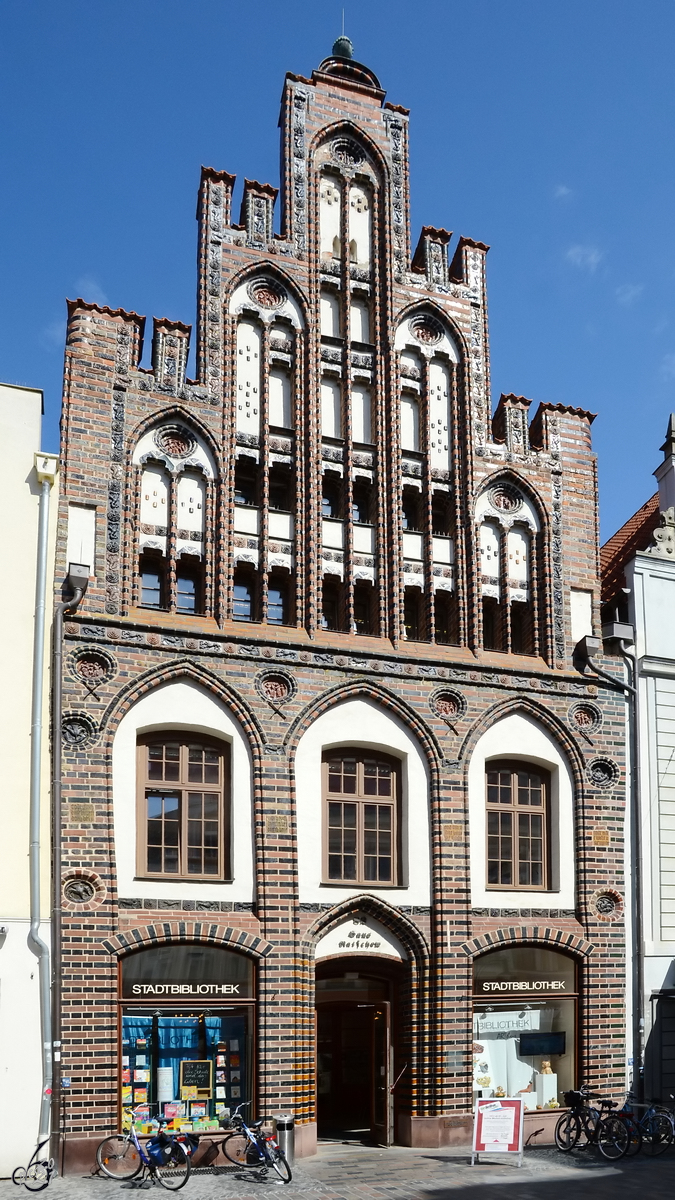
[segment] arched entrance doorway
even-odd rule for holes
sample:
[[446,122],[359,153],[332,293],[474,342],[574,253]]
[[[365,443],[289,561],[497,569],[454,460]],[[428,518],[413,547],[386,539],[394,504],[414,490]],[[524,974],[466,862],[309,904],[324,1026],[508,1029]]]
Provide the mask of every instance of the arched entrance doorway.
[[408,975],[406,950],[394,935],[372,916],[356,913],[321,938],[316,947],[316,1074],[317,1130],[319,1138],[373,1142],[388,1146],[394,1139],[397,1074],[402,1070],[399,1022],[403,992]]

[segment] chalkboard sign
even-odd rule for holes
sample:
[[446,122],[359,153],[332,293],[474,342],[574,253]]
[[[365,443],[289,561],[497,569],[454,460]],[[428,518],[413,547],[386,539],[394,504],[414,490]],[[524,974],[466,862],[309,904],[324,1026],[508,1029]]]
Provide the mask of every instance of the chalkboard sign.
[[[181,1098],[210,1099],[212,1095],[212,1075],[213,1065],[210,1060],[182,1060],[180,1064],[180,1076]],[[184,1096],[183,1092],[189,1089],[193,1092],[191,1097]]]

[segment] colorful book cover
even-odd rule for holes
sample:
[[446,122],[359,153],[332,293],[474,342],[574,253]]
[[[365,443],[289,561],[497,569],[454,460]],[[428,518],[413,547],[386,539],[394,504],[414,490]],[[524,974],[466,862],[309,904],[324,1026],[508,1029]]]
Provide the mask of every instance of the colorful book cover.
[[121,1093],[121,1101],[123,1105],[132,1105],[132,1086],[122,1086]]
[[149,1078],[150,1074],[148,1069],[143,1068],[141,1069],[134,1069],[134,1083],[149,1083]]
[[240,1057],[238,1053],[232,1053],[230,1057],[230,1066],[234,1068],[240,1066]]
[[148,1091],[147,1087],[134,1087],[133,1091],[134,1097],[134,1103],[135,1105],[147,1103],[148,1095]]
[[222,1054],[218,1054],[216,1058],[216,1067],[226,1067],[226,1055]]
[[216,1070],[216,1083],[227,1083],[227,1072],[224,1070]]
[[200,1118],[204,1118],[206,1115],[206,1102],[192,1102],[190,1108],[190,1115],[191,1119]]
[[163,1114],[166,1120],[170,1121],[184,1114],[181,1113],[182,1105],[177,1102],[165,1102],[163,1108]]
[[122,1070],[122,1083],[127,1084],[131,1083],[131,1070],[127,1067]]
[[234,1098],[239,1098],[241,1093],[239,1087],[232,1087],[231,1090],[231,1097]]
[[225,1100],[227,1097],[227,1091],[226,1087],[222,1086],[216,1086],[216,1100]]

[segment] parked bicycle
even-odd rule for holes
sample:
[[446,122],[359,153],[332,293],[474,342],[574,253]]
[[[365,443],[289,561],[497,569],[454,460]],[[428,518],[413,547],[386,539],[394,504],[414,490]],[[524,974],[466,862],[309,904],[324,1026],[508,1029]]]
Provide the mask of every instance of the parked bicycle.
[[40,1191],[47,1187],[56,1169],[53,1158],[40,1158],[40,1153],[45,1145],[49,1143],[49,1137],[38,1144],[27,1167],[17,1167],[12,1174],[13,1183],[24,1186],[30,1191]]
[[271,1167],[285,1184],[289,1183],[292,1178],[292,1172],[284,1154],[278,1145],[274,1136],[262,1132],[264,1117],[248,1125],[239,1111],[252,1102],[246,1101],[239,1105],[231,1117],[229,1124],[233,1131],[223,1140],[222,1147],[224,1155],[230,1162],[242,1167],[259,1170],[264,1176]]
[[[564,1099],[569,1111],[561,1115],[555,1127],[555,1142],[558,1149],[565,1152],[571,1151],[583,1140],[582,1145],[596,1145],[603,1157],[612,1160],[620,1159],[628,1153],[631,1137],[627,1123],[611,1111],[617,1107],[616,1103],[591,1092],[583,1084],[579,1089],[564,1093]],[[597,1108],[588,1103],[593,1100],[599,1101]]]
[[[673,1141],[675,1132],[672,1114],[666,1109],[653,1102],[643,1104],[638,1102],[629,1093],[623,1108],[618,1111],[617,1115],[626,1122],[629,1131],[630,1139],[628,1153],[629,1157],[642,1151],[651,1156],[655,1156],[664,1152]],[[634,1110],[645,1109],[641,1116]]]
[[189,1150],[184,1141],[174,1135],[167,1134],[164,1129],[166,1122],[161,1119],[157,1134],[142,1147],[135,1129],[135,1111],[128,1110],[131,1119],[127,1133],[113,1135],[102,1140],[96,1151],[96,1161],[101,1171],[110,1178],[121,1180],[133,1180],[143,1169],[155,1181],[168,1190],[178,1190],[183,1187],[189,1178],[191,1165]]

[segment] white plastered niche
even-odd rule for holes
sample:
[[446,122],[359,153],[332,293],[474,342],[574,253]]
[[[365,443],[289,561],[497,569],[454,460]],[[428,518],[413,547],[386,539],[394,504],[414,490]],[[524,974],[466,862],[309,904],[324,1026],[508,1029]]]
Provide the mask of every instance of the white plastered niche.
[[[427,765],[419,743],[402,722],[373,702],[364,699],[346,701],[336,705],[317,719],[304,734],[298,745],[295,761],[297,820],[299,898],[301,902],[335,903],[365,893],[377,896],[392,904],[429,906],[431,902],[430,869],[429,779]],[[323,752],[342,746],[359,748],[386,753],[401,760],[401,886],[390,888],[322,884],[322,826],[323,812],[321,763]]]
[[[118,892],[120,897],[192,900],[251,901],[254,897],[252,793],[252,763],[248,743],[239,723],[227,707],[205,689],[188,679],[160,685],[138,701],[122,719],[114,739],[112,756],[115,841]],[[220,738],[231,746],[231,822],[233,882],[227,883],[140,879],[136,875],[136,743],[139,735],[164,729],[183,731]]]
[[[574,799],[573,780],[568,762],[555,741],[539,723],[527,715],[514,713],[499,720],[481,736],[473,752],[468,773],[470,832],[471,897],[472,908],[550,907],[573,909],[575,905],[576,867],[574,849]],[[485,778],[486,764],[493,759],[514,759],[535,764],[551,772],[550,818],[551,888],[546,890],[500,890],[486,887],[486,791]]]

